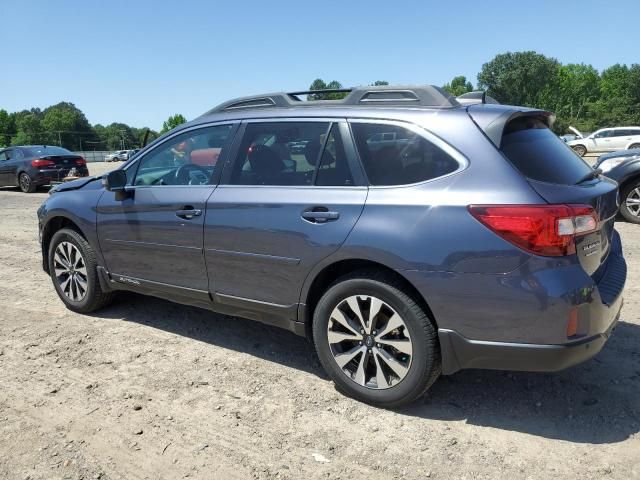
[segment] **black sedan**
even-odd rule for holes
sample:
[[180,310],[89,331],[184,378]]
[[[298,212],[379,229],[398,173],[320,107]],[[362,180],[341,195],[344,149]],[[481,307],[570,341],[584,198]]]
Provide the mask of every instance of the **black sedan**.
[[626,220],[633,223],[640,224],[640,149],[630,149],[632,150],[617,151],[600,156],[594,167],[602,170],[603,174],[619,183],[620,187],[620,212]]
[[81,156],[73,153],[63,148],[54,146],[36,145],[32,146],[16,146],[0,149],[0,186],[18,186],[24,193],[33,193],[38,186],[59,182],[69,175],[70,171],[75,168],[75,176],[88,176],[88,171],[85,159]]

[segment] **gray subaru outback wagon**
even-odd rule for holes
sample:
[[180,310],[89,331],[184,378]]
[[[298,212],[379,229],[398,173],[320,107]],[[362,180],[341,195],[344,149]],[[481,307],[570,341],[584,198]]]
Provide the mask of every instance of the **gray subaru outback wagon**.
[[86,178],[55,187],[38,212],[44,267],[62,301],[72,310],[84,313],[106,306],[115,290],[135,291],[287,328],[312,340],[324,369],[343,393],[370,403],[391,408],[417,399],[439,376],[468,368],[556,371],[586,360],[598,353],[615,326],[621,308],[626,266],[614,220],[618,207],[617,183],[598,174],[549,130],[555,116],[546,111],[497,104],[481,92],[453,98],[437,87],[384,87],[351,88],[341,100],[302,100],[310,92],[276,93],[231,100],[157,139],[120,168],[101,178]]

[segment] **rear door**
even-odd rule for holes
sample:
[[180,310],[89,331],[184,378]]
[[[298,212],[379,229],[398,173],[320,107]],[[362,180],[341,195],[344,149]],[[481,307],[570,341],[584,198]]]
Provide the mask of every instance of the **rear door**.
[[99,201],[97,211],[98,234],[102,252],[113,279],[124,283],[173,292],[188,293],[208,298],[207,288],[208,282],[203,253],[203,228],[207,200],[215,188],[219,175],[218,165],[214,163],[204,166],[192,163],[192,157],[209,148],[210,141],[222,138],[223,152],[237,125],[229,123],[201,128],[196,128],[174,135],[142,156],[126,170],[130,185],[127,198],[119,199],[114,192],[105,191]]
[[343,140],[347,131],[345,122],[328,119],[300,120],[291,119],[279,121],[251,121],[244,124],[231,162],[225,169],[223,180],[207,203],[204,245],[209,278],[209,288],[218,302],[245,306],[250,310],[257,305],[261,308],[267,304],[277,309],[295,311],[303,281],[315,264],[337,250],[344,241],[361,214],[367,194],[367,187],[363,185],[362,173],[357,167],[353,153]]
[[593,207],[599,218],[598,231],[576,238],[576,248],[578,257],[583,268],[589,275],[598,276],[600,267],[606,262],[610,250],[615,217],[618,210],[617,198],[618,194],[617,183],[603,176],[592,179],[584,178],[594,170],[552,133],[542,121],[525,117],[511,121],[505,128],[500,147],[503,154],[528,180],[531,185],[544,200],[552,204],[581,204]]
[[626,129],[613,129],[613,135],[611,138],[611,148],[614,150],[623,150],[630,140],[630,131]]

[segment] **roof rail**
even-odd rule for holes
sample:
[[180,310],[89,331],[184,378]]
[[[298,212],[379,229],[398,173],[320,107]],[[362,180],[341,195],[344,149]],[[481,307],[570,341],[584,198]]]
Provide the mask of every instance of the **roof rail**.
[[[439,87],[428,85],[418,86],[369,86],[340,89],[310,90],[291,92],[281,92],[237,98],[223,103],[208,111],[204,115],[228,111],[268,108],[288,108],[304,106],[404,106],[439,108],[450,108],[459,107],[460,103],[455,98]],[[300,100],[299,95],[321,95],[330,93],[346,93],[345,98],[333,100]]]
[[486,91],[473,91],[457,96],[456,99],[459,103],[463,105],[484,104],[490,103],[491,104],[499,104],[499,102],[493,98],[487,95]]

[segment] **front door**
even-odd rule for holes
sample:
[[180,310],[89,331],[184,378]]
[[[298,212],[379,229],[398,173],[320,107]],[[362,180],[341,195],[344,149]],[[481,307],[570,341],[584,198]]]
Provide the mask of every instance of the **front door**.
[[234,125],[226,124],[190,130],[172,137],[143,155],[126,170],[130,185],[126,199],[118,199],[113,192],[106,191],[99,201],[97,215],[98,233],[102,252],[112,279],[125,283],[162,290],[185,289],[206,292],[208,283],[203,253],[203,229],[207,200],[214,190],[218,177],[218,160],[234,130]]
[[614,150],[613,144],[614,136],[614,130],[604,130],[594,134],[592,138],[593,146],[590,150],[596,152],[606,152]]
[[0,186],[15,186],[16,183],[14,178],[10,180],[10,174],[11,168],[9,162],[9,150],[0,151]]
[[259,305],[263,308],[281,308],[294,313],[305,277],[317,263],[337,250],[346,238],[361,214],[368,193],[352,154],[346,155],[343,139],[347,124],[330,120],[303,121],[247,122],[233,160],[225,171],[223,180],[207,202],[207,215],[205,223],[205,253],[210,282],[209,287],[217,302],[246,306]]

